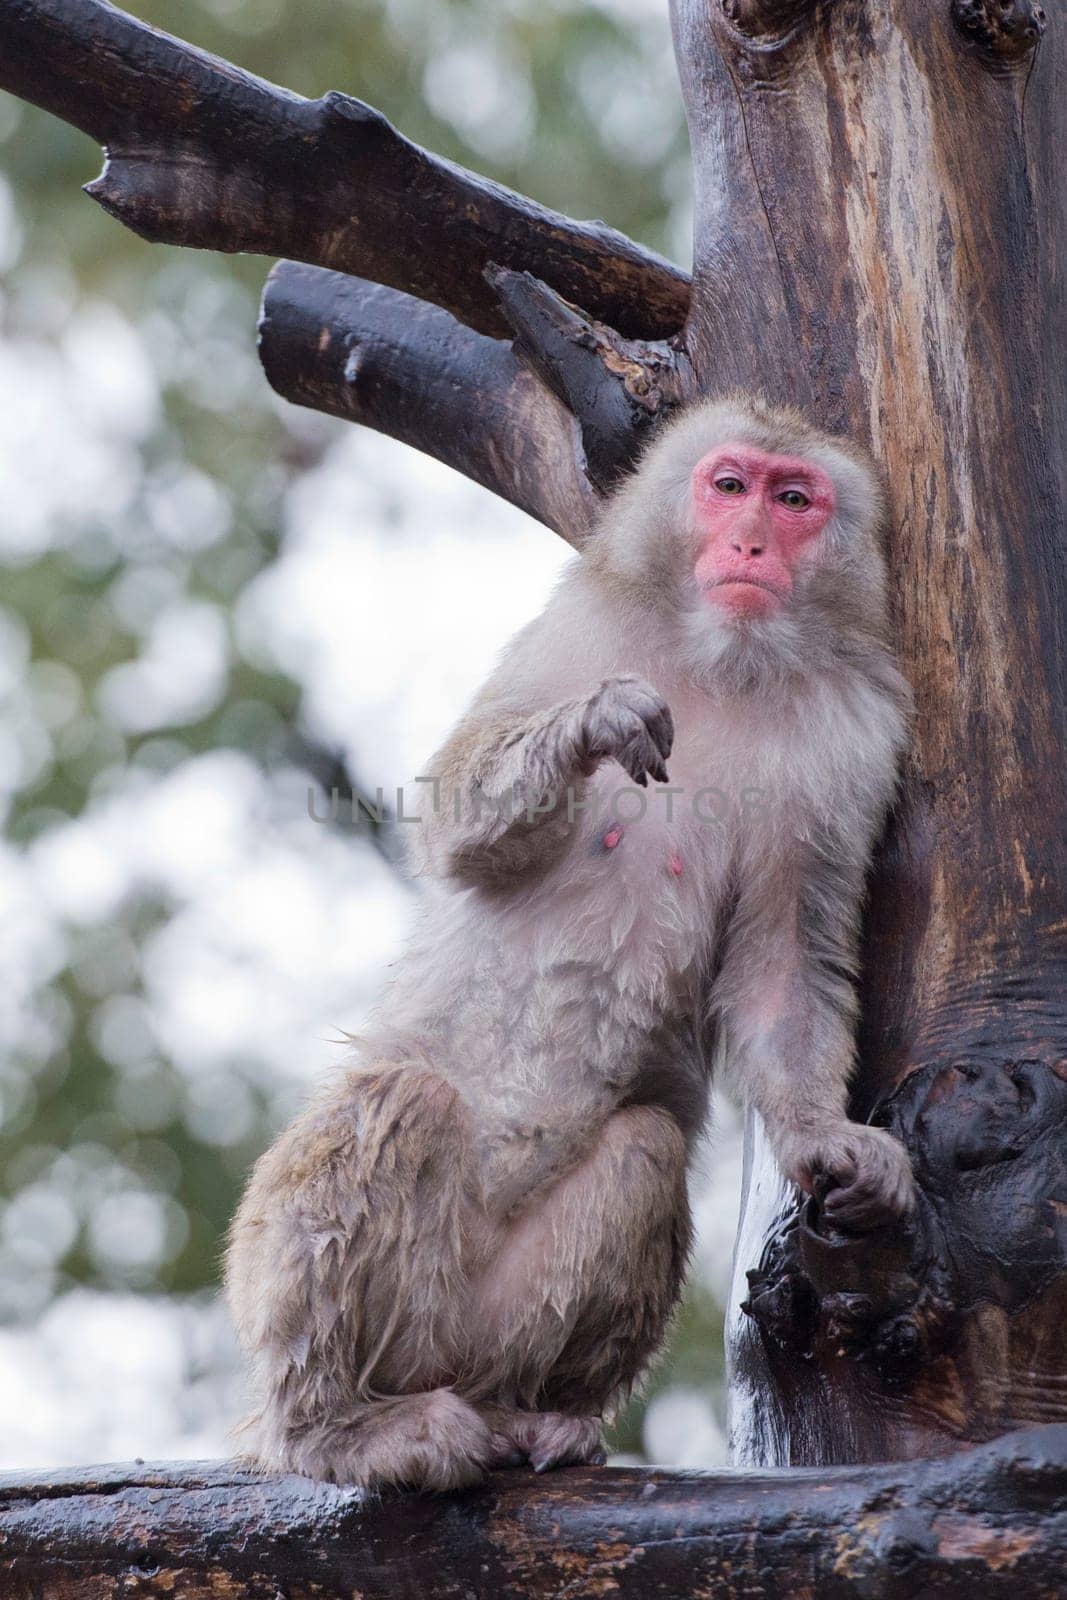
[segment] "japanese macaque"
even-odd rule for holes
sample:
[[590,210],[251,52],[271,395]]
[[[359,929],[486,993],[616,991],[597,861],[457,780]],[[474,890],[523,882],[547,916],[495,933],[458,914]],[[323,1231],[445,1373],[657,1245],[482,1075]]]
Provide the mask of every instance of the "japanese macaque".
[[349,1066],[258,1162],[234,1225],[228,1258],[228,1294],[258,1392],[248,1452],[262,1466],[346,1483],[452,1489],[503,1465],[550,1466],[603,1460],[602,1422],[627,1395],[663,1339],[683,1282],[690,1239],[686,1171],[705,1118],[711,1065],[720,1037],[732,1083],[760,1115],[783,1172],[844,1228],[865,1228],[909,1210],[914,1188],[907,1152],[886,1131],[849,1121],[845,1103],[854,1054],[856,932],[870,850],[892,797],[909,718],[909,693],[891,654],[878,481],[865,454],[757,401],[694,405],[661,431],[540,616],[520,633],[423,780],[418,848],[429,891],[419,927]]

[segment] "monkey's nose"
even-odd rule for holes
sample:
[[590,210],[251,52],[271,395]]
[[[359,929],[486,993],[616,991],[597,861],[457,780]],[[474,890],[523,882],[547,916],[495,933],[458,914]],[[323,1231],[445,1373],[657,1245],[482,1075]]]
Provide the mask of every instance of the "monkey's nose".
[[732,547],[736,553],[751,557],[759,557],[764,553],[764,549],[763,545],[747,541],[741,542],[733,541]]

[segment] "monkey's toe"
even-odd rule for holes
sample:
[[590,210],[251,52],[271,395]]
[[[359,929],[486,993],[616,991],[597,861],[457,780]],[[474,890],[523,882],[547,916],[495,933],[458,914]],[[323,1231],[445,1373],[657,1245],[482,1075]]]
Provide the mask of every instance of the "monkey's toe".
[[552,1412],[516,1412],[493,1418],[500,1437],[504,1433],[513,1450],[518,1452],[521,1460],[528,1460],[535,1472],[542,1473],[556,1467],[571,1465],[603,1465],[606,1459],[601,1421],[598,1417],[576,1416]]
[[488,1465],[491,1470],[513,1469],[525,1465],[528,1459],[526,1451],[517,1446],[510,1438],[502,1434],[493,1434],[492,1439],[492,1447]]
[[571,1465],[602,1465],[606,1459],[600,1419],[575,1417],[546,1412],[539,1420],[540,1424],[529,1460],[536,1473],[541,1473],[556,1467]]

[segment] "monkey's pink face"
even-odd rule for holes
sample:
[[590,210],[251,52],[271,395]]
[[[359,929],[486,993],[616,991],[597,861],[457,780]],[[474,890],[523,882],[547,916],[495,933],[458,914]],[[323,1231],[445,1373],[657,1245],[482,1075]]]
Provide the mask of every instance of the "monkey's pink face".
[[697,464],[691,479],[691,503],[694,523],[701,540],[693,575],[708,604],[736,618],[771,618],[787,604],[793,592],[796,570],[834,512],[834,495],[831,480],[823,470],[805,459],[769,453],[751,445],[727,443],[716,447]]

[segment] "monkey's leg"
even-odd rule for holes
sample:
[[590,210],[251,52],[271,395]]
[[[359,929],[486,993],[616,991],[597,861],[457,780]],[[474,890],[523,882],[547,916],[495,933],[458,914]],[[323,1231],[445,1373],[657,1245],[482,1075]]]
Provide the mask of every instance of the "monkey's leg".
[[287,1130],[258,1163],[235,1223],[227,1263],[228,1290],[240,1340],[254,1361],[260,1408],[248,1426],[253,1458],[266,1467],[366,1485],[389,1483],[444,1488],[478,1480],[500,1449],[485,1421],[449,1388],[466,1361],[464,1235],[472,1205],[466,1188],[470,1139],[467,1109],[455,1088],[428,1070],[386,1066],[351,1073]]
[[634,1106],[615,1113],[605,1125],[589,1155],[508,1228],[493,1261],[474,1286],[472,1314],[479,1333],[479,1351],[491,1362],[495,1404],[485,1407],[492,1425],[538,1468],[602,1458],[601,1421],[608,1405],[632,1386],[663,1337],[681,1289],[690,1239],[685,1142],[674,1118],[659,1108]]

